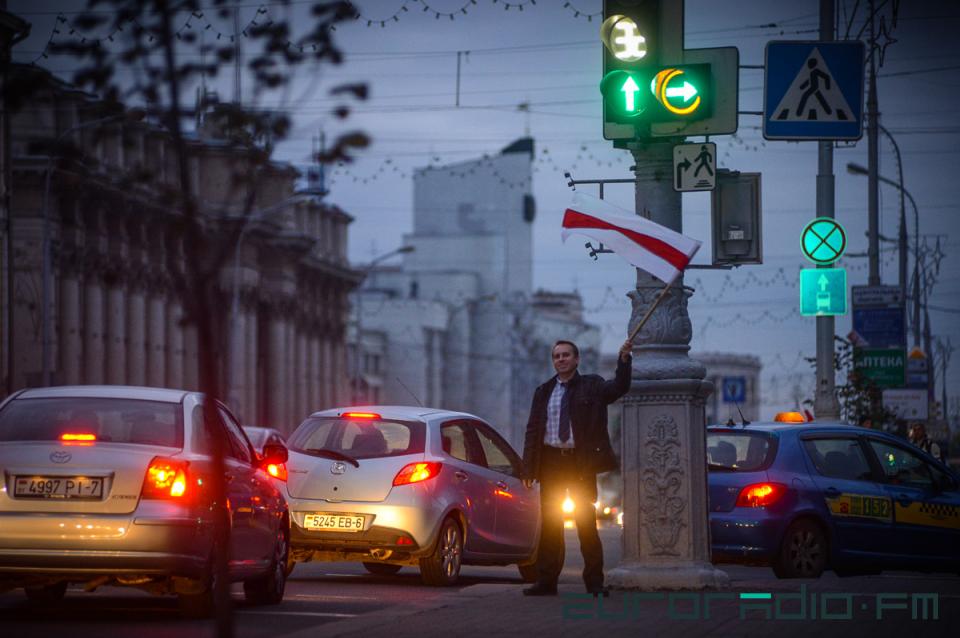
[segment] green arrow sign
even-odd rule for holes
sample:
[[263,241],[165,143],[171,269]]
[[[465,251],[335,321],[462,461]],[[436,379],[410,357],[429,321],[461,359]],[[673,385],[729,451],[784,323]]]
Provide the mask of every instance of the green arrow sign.
[[828,265],[834,263],[843,255],[846,244],[845,233],[841,225],[832,218],[824,217],[819,217],[810,222],[802,231],[801,240],[801,247],[804,255],[811,261],[819,265]]
[[800,275],[800,310],[802,316],[828,316],[843,315],[847,313],[847,290],[846,271],[842,269],[824,269],[802,269]]
[[632,112],[636,111],[636,96],[639,91],[639,87],[632,76],[627,76],[627,78],[620,90],[625,94],[625,110],[628,112]]
[[693,85],[686,81],[685,80],[681,87],[670,87],[666,88],[665,93],[667,98],[678,97],[682,97],[684,102],[688,102],[697,94],[697,90]]

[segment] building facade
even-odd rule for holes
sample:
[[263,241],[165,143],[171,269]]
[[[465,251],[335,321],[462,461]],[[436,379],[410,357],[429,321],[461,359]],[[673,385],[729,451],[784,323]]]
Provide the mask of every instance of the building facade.
[[[185,250],[181,213],[175,204],[178,185],[178,157],[168,132],[150,123],[104,118],[99,101],[49,76],[31,104],[13,115],[11,149],[13,178],[10,233],[13,266],[8,285],[11,319],[5,341],[13,348],[4,369],[7,392],[43,383],[43,244],[45,199],[51,240],[49,326],[49,376],[53,384],[125,384],[198,389],[197,332],[184,307]],[[201,257],[215,272],[216,348],[227,401],[245,424],[272,426],[289,433],[310,411],[343,402],[346,394],[345,343],[349,293],[360,277],[348,267],[345,251],[349,215],[321,201],[316,191],[296,191],[298,172],[285,163],[263,165],[254,183],[238,184],[236,171],[248,162],[243,152],[199,129],[188,138],[188,169],[211,254]],[[69,152],[49,144],[57,138],[69,143]],[[253,196],[252,213],[243,203]]]

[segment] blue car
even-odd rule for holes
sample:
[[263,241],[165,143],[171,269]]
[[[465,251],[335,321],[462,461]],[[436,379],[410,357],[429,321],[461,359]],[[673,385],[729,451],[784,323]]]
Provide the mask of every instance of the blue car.
[[828,568],[843,576],[878,572],[884,569],[960,572],[960,480],[947,466],[900,438],[877,431],[841,424],[776,422],[759,424],[708,426],[709,514],[713,561],[771,566],[779,578],[815,578]]

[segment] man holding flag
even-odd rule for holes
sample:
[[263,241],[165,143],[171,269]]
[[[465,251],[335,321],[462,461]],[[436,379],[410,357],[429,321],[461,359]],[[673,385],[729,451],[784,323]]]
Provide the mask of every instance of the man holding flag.
[[587,592],[597,597],[609,595],[604,586],[602,547],[596,527],[596,514],[592,504],[597,500],[596,474],[616,469],[618,464],[607,433],[607,406],[626,394],[630,387],[633,339],[649,318],[676,278],[685,269],[700,246],[699,242],[641,217],[624,215],[622,210],[606,202],[577,193],[573,205],[564,213],[562,237],[564,241],[572,233],[579,233],[604,244],[636,267],[645,270],[667,283],[620,349],[615,379],[608,381],[597,375],[579,375],[579,350],[573,342],[561,339],[554,344],[551,355],[556,375],[535,390],[526,430],[523,457],[528,488],[535,480],[540,482],[541,499],[541,533],[537,566],[538,582],[523,592],[529,596],[557,595],[557,582],[563,566],[564,546],[561,504],[568,490],[574,504],[577,529],[584,560],[583,577]]

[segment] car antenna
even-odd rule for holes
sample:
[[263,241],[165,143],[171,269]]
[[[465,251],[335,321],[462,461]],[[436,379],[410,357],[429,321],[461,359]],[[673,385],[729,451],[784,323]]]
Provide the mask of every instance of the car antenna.
[[743,415],[739,405],[739,402],[734,402],[740,416],[742,422],[742,426],[750,425],[750,421],[746,420]]
[[424,407],[422,403],[414,393],[401,381],[399,377],[394,377],[397,381],[414,399],[420,407]]

